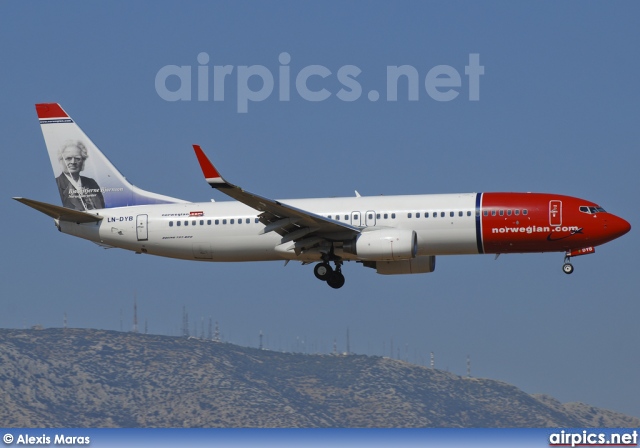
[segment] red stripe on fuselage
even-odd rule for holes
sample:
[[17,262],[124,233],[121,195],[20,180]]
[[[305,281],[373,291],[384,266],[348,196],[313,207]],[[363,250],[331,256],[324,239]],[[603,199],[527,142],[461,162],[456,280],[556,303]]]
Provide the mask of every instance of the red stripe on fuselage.
[[485,253],[503,253],[548,252],[564,251],[599,245],[618,237],[611,232],[611,223],[620,218],[605,212],[591,214],[580,212],[580,206],[597,207],[593,202],[567,196],[539,193],[483,193],[481,211],[483,244]]

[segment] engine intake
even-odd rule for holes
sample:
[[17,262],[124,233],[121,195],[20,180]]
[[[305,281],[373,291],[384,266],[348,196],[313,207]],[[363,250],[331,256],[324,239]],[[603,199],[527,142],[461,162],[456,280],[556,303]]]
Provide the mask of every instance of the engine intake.
[[373,231],[365,232],[360,234],[355,238],[343,244],[343,250],[348,253],[356,255],[363,260],[376,261],[391,261],[408,260],[416,257],[418,248],[417,241],[417,235],[415,231],[403,229],[382,229]]

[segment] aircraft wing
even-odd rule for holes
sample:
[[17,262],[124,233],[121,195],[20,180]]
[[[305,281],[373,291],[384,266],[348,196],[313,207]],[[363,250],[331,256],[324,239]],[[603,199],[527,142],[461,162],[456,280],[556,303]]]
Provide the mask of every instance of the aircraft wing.
[[82,211],[75,210],[42,202],[20,197],[14,197],[13,199],[37,210],[57,220],[79,223],[85,223],[102,221],[103,217]]
[[345,240],[353,237],[361,232],[359,228],[348,224],[332,220],[305,210],[300,209],[275,200],[263,197],[245,190],[228,182],[223,178],[198,145],[193,145],[197,157],[205,178],[211,187],[219,190],[234,199],[250,207],[262,212],[259,216],[260,221],[266,226],[262,233],[267,233],[274,230],[283,237],[283,243],[290,241],[298,241],[303,238],[318,237],[331,241]]

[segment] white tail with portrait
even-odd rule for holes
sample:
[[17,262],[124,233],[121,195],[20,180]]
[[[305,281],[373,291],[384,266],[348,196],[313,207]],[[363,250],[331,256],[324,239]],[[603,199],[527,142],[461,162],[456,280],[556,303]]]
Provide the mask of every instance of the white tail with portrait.
[[188,202],[182,200],[142,190],[129,183],[80,128],[56,102],[48,104],[37,104],[36,109],[61,198],[63,207],[70,209],[81,211],[128,206]]

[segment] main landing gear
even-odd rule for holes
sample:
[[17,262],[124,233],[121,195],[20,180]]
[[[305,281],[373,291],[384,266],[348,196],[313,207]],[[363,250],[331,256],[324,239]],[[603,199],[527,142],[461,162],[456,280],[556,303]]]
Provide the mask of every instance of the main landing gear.
[[564,261],[563,268],[562,266],[563,271],[565,274],[569,274],[573,273],[574,269],[573,265],[570,262],[570,258],[569,256],[565,256]]
[[335,261],[336,269],[335,267],[335,271],[327,261],[322,262],[317,264],[314,268],[314,274],[318,279],[322,281],[326,281],[328,285],[332,288],[337,289],[341,288],[345,283],[345,278],[341,271],[342,261]]

